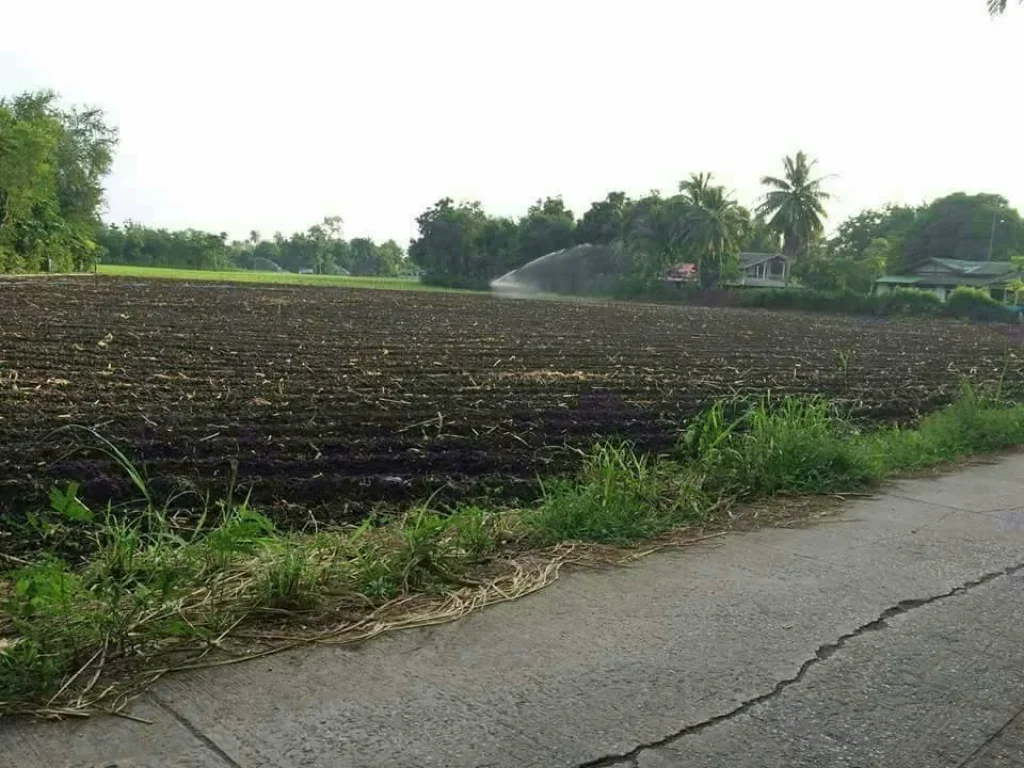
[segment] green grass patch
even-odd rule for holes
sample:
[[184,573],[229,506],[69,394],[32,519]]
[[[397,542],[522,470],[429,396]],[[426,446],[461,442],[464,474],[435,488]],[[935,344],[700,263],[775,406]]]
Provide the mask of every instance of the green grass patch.
[[466,292],[458,289],[441,286],[429,285],[412,278],[299,274],[287,272],[231,271],[200,270],[108,264],[102,264],[97,268],[100,275],[154,279],[168,279],[201,282],[225,282],[255,284],[304,285],[326,287],[336,287],[437,292]]
[[102,447],[129,473],[143,499],[135,510],[91,510],[79,500],[75,484],[52,491],[50,509],[29,517],[32,532],[39,545],[31,561],[0,560],[11,568],[0,575],[0,714],[77,712],[91,707],[114,707],[166,672],[278,647],[287,633],[360,639],[390,627],[436,623],[488,602],[524,594],[549,581],[552,564],[567,541],[629,546],[675,528],[714,522],[716,511],[731,500],[754,500],[782,494],[829,493],[871,486],[899,473],[1024,443],[1024,407],[981,397],[965,385],[956,403],[923,419],[916,429],[863,429],[826,400],[794,398],[722,401],[685,425],[673,455],[656,457],[639,453],[629,444],[600,444],[585,456],[578,477],[545,481],[541,500],[532,508],[500,512],[469,506],[440,511],[423,504],[400,518],[314,532],[286,532],[244,503],[215,508],[185,527],[152,500],[143,477],[113,445],[100,438]]
[[957,401],[946,408],[925,417],[915,429],[902,429],[894,428],[865,434],[852,441],[851,448],[873,467],[876,476],[880,479],[897,473],[920,469],[956,460],[965,456],[995,452],[1024,443],[1024,406],[1002,406],[979,396],[969,387],[964,385]]
[[718,403],[691,423],[680,442],[679,454],[692,471],[700,475],[703,489],[715,495],[741,499],[763,498],[781,493],[798,494],[828,493],[838,489],[855,487],[880,479],[880,471],[855,446],[856,429],[831,403],[823,399],[788,397],[776,402],[766,399],[750,405],[725,401]]
[[523,523],[540,544],[553,544],[566,541],[583,541],[622,545],[653,537],[675,526],[699,521],[707,507],[702,496],[689,485],[687,478],[668,462],[654,460],[648,455],[637,454],[629,444],[601,444],[586,457],[579,477],[573,480],[555,479],[544,484],[542,499],[538,506],[522,513]]

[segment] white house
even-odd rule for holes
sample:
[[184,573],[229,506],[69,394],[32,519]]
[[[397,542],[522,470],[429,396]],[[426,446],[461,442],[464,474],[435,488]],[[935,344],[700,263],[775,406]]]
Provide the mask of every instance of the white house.
[[742,275],[738,278],[730,281],[726,284],[734,286],[782,288],[788,284],[790,273],[790,265],[788,257],[781,254],[761,253],[740,253],[739,258]]

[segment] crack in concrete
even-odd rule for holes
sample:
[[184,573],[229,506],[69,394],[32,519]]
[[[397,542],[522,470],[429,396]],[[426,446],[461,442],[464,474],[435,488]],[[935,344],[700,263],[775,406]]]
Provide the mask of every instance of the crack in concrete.
[[641,753],[670,745],[685,737],[746,713],[751,709],[778,696],[788,688],[800,682],[811,668],[825,661],[844,647],[849,641],[867,633],[879,631],[887,627],[890,619],[930,604],[963,594],[999,578],[1013,575],[1024,570],[1024,562],[995,571],[986,573],[976,579],[963,583],[944,593],[925,598],[904,600],[887,608],[876,618],[839,637],[834,641],[819,646],[812,657],[804,661],[794,676],[779,681],[770,691],[746,700],[731,710],[685,727],[661,739],[643,744],[626,753],[607,755],[578,764],[573,768],[613,768],[617,766],[638,766]]
[[957,765],[957,768],[967,768],[986,748],[1000,737],[1009,727],[1015,721],[1024,714],[1024,708],[1018,711],[1010,718],[996,731],[992,734],[975,750],[970,755]]
[[968,514],[987,516],[997,513],[1016,511],[1024,509],[1021,505],[991,509],[981,510],[966,509],[946,504],[929,499],[924,499],[913,496],[900,494],[892,490],[888,490],[885,495],[886,496],[925,505],[940,507],[951,511]]
[[172,706],[163,700],[153,692],[148,692],[147,697],[159,707],[169,714],[196,739],[225,763],[230,768],[243,768],[240,764],[199,728],[194,725],[188,718],[181,714]]

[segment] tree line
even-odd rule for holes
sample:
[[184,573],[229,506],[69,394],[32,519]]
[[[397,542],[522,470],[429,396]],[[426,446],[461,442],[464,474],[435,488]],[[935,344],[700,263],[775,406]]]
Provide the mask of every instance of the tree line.
[[61,108],[53,91],[38,91],[0,100],[0,271],[83,271],[98,262],[203,269],[282,269],[299,272],[395,275],[416,268],[434,282],[483,287],[495,278],[547,254],[580,244],[613,245],[621,252],[623,272],[642,281],[661,281],[669,268],[681,263],[695,263],[704,286],[719,285],[738,273],[738,255],[743,252],[781,252],[793,258],[793,277],[810,288],[866,292],[880,274],[898,272],[925,257],[978,260],[1008,260],[1024,254],[1024,221],[1001,195],[956,193],[920,206],[890,205],[861,212],[841,223],[832,237],[825,237],[829,180],[817,174],[817,162],[801,152],[783,159],[781,174],[761,177],[765,192],[757,206],[746,208],[708,173],[692,174],[669,195],[655,191],[635,199],[618,190],[593,203],[578,218],[558,196],[539,199],[520,218],[492,216],[477,202],[458,202],[444,197],[417,217],[418,233],[406,255],[393,239],[379,244],[367,238],[344,239],[341,217],[329,216],[302,232],[265,238],[254,230],[245,240],[230,240],[226,233],[151,228],[140,224],[106,225],[101,220],[103,180],[110,169],[118,136],[98,108]]
[[679,261],[689,257],[700,263],[702,276],[710,282],[733,269],[739,250],[777,250],[780,242],[763,218],[738,205],[708,174],[698,174],[680,184],[678,194],[666,197],[657,192],[635,200],[623,192],[610,192],[604,199],[593,203],[579,220],[559,196],[540,199],[519,219],[487,215],[478,201],[457,203],[446,197],[416,218],[420,234],[410,244],[409,258],[424,271],[427,281],[454,284],[487,283],[492,279],[550,253],[581,244],[603,245],[620,244],[635,263],[634,270],[650,277],[660,274]]
[[341,217],[331,216],[301,232],[287,237],[278,232],[268,240],[253,231],[247,240],[230,241],[226,233],[214,233],[191,229],[172,231],[129,222],[121,226],[104,224],[101,219],[104,196],[103,182],[111,167],[118,140],[117,130],[109,125],[102,110],[94,108],[62,108],[54,91],[43,90],[0,99],[0,272],[86,271],[99,262],[202,269],[267,269],[367,275],[397,275],[408,265],[402,248],[392,240],[380,244],[366,238],[343,239]]
[[863,211],[843,221],[832,238],[815,243],[794,266],[794,274],[804,286],[825,290],[869,291],[875,279],[883,275],[904,273],[910,266],[927,258],[938,258],[977,261],[1014,261],[1024,256],[1024,220],[1005,198],[996,194],[972,194],[957,192],[918,206],[892,205]]
[[840,224],[832,237],[824,237],[829,194],[824,188],[827,178],[815,175],[816,162],[801,152],[783,159],[783,175],[762,177],[766,193],[753,211],[739,204],[709,173],[698,173],[681,182],[670,197],[657,192],[633,200],[623,192],[613,192],[593,203],[578,220],[558,196],[537,201],[519,220],[489,216],[478,202],[457,203],[446,197],[418,217],[419,235],[410,246],[409,255],[430,281],[452,284],[484,284],[541,256],[578,244],[615,245],[623,251],[622,271],[645,282],[661,281],[669,269],[681,263],[695,263],[703,285],[716,286],[737,274],[740,252],[782,253],[792,258],[794,278],[804,285],[822,290],[869,291],[877,276],[899,272],[926,257],[1007,261],[1024,254],[1024,221],[1001,195],[956,193],[919,206],[890,205],[861,212]]
[[368,238],[344,239],[340,216],[328,216],[320,223],[287,237],[278,232],[268,239],[253,230],[245,240],[229,240],[227,233],[213,233],[192,229],[176,231],[152,228],[131,222],[121,226],[101,225],[96,233],[103,263],[210,270],[242,269],[340,274],[397,276],[408,268],[404,250],[392,240],[379,244]]

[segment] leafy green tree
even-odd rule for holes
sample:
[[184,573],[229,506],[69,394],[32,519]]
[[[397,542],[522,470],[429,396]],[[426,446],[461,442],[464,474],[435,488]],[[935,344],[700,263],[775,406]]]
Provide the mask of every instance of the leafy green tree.
[[630,200],[624,192],[610,192],[604,200],[593,203],[576,225],[575,242],[582,244],[608,245],[622,238],[625,219],[630,205]]
[[372,239],[364,238],[353,238],[349,244],[351,255],[349,270],[353,275],[370,275],[377,274],[378,267],[376,247]]
[[814,178],[813,173],[818,161],[810,159],[801,151],[793,157],[783,157],[784,173],[783,177],[764,176],[760,183],[770,188],[764,200],[757,210],[758,214],[765,218],[771,228],[783,238],[783,254],[790,256],[801,256],[824,232],[823,219],[828,217],[823,204],[831,197],[822,187],[823,177]]
[[328,266],[333,273],[341,273],[342,269],[352,274],[353,268],[353,257],[352,248],[350,242],[340,238],[335,240],[331,240],[328,245],[329,254],[328,259]]
[[848,218],[839,225],[836,235],[830,240],[830,249],[837,257],[849,259],[861,259],[873,241],[883,239],[889,243],[889,268],[898,269],[903,261],[903,246],[906,236],[919,213],[918,208],[895,205],[888,205],[879,209],[868,209]]
[[1024,254],[1024,222],[1018,212],[1010,206],[1005,198],[994,194],[969,194],[958,192],[934,201],[919,212],[905,234],[899,268],[904,268],[929,257],[982,261],[1010,261],[1015,255]]
[[518,266],[550,253],[564,249],[575,243],[575,222],[573,213],[567,209],[561,197],[549,197],[536,203],[528,209],[527,215],[520,220],[516,261]]
[[696,174],[679,184],[680,194],[665,198],[656,192],[635,202],[627,209],[623,227],[625,248],[631,257],[635,276],[646,282],[661,282],[670,268],[684,262],[697,263],[703,286],[717,285],[735,274],[740,246],[750,226],[748,212],[726,193],[723,187],[713,184],[712,174]]
[[486,276],[485,264],[478,254],[479,238],[487,218],[478,202],[455,204],[451,198],[444,198],[417,218],[420,236],[411,242],[409,255],[413,262],[431,276],[446,276],[477,277]]
[[403,250],[392,238],[377,246],[377,260],[378,266],[376,274],[386,276],[396,276],[401,272],[404,266],[405,258],[405,254]]
[[29,268],[19,239],[20,229],[35,216],[36,212],[55,205],[55,176],[49,171],[63,128],[57,119],[49,115],[23,115],[14,104],[0,100],[0,270],[8,269]]
[[661,281],[668,269],[684,261],[688,254],[686,249],[687,225],[689,205],[680,195],[664,198],[656,191],[647,196],[636,200],[628,209],[624,222],[624,245],[632,263],[635,276],[643,281]]
[[793,265],[793,275],[803,286],[824,291],[847,291],[864,294],[870,293],[877,278],[884,274],[892,252],[892,245],[885,238],[875,238],[858,257],[850,257],[835,248],[832,243],[819,243],[811,247],[805,256]]
[[356,274],[377,275],[396,275],[403,268],[405,259],[402,249],[392,239],[380,245],[367,238],[357,238],[349,242],[342,239],[341,217],[326,217],[322,222],[289,237],[276,232],[272,240],[262,240],[258,232],[252,231],[246,241],[228,243],[226,233],[213,234],[196,230],[171,231],[149,228],[128,221],[121,229],[115,225],[100,227],[99,238],[106,262],[201,269],[224,269],[232,267],[251,269],[272,269],[277,267],[292,271],[309,270],[322,273],[337,273],[343,268]]
[[751,216],[746,212],[749,223],[740,245],[740,251],[748,253],[779,253],[781,249],[781,240],[779,234],[770,227],[763,217],[759,215]]
[[528,255],[520,253],[519,228],[513,220],[503,217],[487,217],[477,237],[476,246],[479,252],[486,255],[487,262],[490,266],[488,276],[496,277],[522,266],[531,260]]
[[817,244],[809,248],[802,258],[793,263],[791,275],[801,286],[821,291],[838,291],[843,281],[841,276],[842,266],[839,259],[830,252],[827,245]]
[[[864,250],[859,261],[865,268],[869,274],[871,282],[885,274],[889,266],[895,259],[894,246],[887,238],[875,238]],[[866,287],[870,289],[870,285]]]
[[328,265],[334,266],[331,248],[331,235],[325,224],[315,224],[308,229],[305,237],[306,245],[305,251],[306,256],[304,268],[311,270],[317,274],[323,274],[332,271]]
[[253,258],[253,264],[252,268],[256,269],[268,266],[267,262],[271,262],[275,265],[279,266],[280,252],[278,244],[274,241],[260,240],[255,246],[252,252]]
[[57,197],[61,217],[74,229],[79,246],[75,252],[75,268],[81,270],[90,265],[95,257],[93,235],[100,220],[99,215],[104,199],[103,180],[110,171],[117,142],[117,131],[106,125],[104,115],[100,109],[72,109],[62,113],[64,128],[58,148],[57,165]]
[[50,270],[85,269],[94,262],[99,252],[96,236],[103,197],[102,180],[110,169],[117,140],[116,130],[106,125],[102,111],[95,109],[60,109],[53,91],[38,91],[0,100],[0,270]]
[[353,238],[349,244],[351,251],[351,265],[349,269],[352,274],[361,275],[376,275],[393,276],[398,274],[404,260],[404,254],[399,246],[393,240],[389,240],[382,244],[378,245],[371,239],[363,238]]

